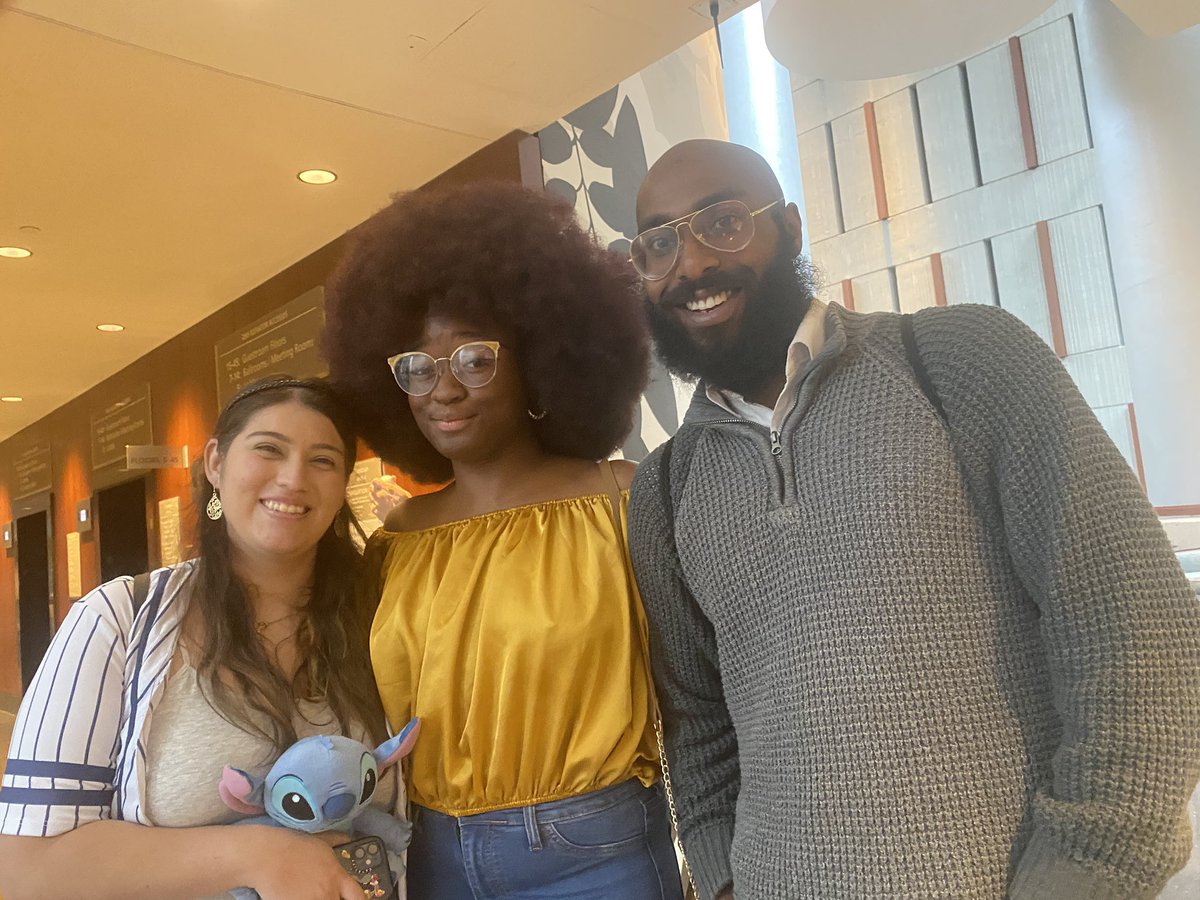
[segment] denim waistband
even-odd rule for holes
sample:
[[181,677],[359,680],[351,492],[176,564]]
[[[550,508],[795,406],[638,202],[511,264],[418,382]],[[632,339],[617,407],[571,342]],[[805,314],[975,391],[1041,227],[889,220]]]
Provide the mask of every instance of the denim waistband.
[[655,791],[655,787],[646,788],[636,777],[616,785],[557,800],[525,806],[502,809],[459,817],[452,816],[424,807],[417,807],[421,816],[438,817],[455,820],[461,826],[477,824],[527,826],[530,820],[545,824],[598,812],[649,791]]

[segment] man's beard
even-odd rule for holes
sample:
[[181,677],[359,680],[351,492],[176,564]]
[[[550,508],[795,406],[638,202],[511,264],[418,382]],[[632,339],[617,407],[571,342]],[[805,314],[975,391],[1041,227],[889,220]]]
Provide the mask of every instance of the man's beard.
[[[810,263],[802,256],[793,257],[785,246],[758,278],[748,267],[721,271],[693,280],[666,293],[657,304],[647,301],[647,312],[658,355],[672,373],[689,380],[700,378],[714,387],[734,391],[745,396],[783,375],[789,347],[801,322],[811,305],[814,291],[814,278]],[[713,346],[702,346],[694,341],[677,316],[676,307],[692,298],[697,291],[704,290],[711,292],[742,289],[744,307],[738,332]]]

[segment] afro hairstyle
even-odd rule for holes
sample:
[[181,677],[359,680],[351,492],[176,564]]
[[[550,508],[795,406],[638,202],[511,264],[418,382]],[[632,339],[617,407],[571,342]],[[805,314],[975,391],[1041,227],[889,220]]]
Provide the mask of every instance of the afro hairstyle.
[[333,382],[350,403],[364,438],[379,455],[422,482],[445,482],[453,468],[424,438],[385,360],[417,346],[430,316],[453,318],[501,330],[510,336],[526,395],[545,417],[531,424],[536,438],[547,453],[593,460],[605,459],[631,431],[634,411],[649,375],[650,346],[637,275],[627,259],[607,250],[579,224],[573,208],[562,198],[509,183],[479,183],[404,193],[350,233],[348,250],[327,283],[323,347]]

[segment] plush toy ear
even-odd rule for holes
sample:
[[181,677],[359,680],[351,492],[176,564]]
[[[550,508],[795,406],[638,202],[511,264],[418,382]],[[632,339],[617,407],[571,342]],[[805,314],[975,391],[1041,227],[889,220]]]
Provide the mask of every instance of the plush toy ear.
[[396,763],[413,749],[420,730],[420,718],[413,718],[404,728],[401,732],[379,746],[373,753],[381,772]]
[[219,794],[226,805],[234,811],[246,814],[259,814],[264,812],[263,800],[265,780],[255,778],[244,771],[227,765],[224,768],[222,778],[218,787]]

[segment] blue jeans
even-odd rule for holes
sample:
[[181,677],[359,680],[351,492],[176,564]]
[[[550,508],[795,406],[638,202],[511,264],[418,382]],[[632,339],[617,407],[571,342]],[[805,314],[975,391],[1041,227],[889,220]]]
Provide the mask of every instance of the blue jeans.
[[457,818],[415,805],[413,809],[413,838],[408,853],[408,895],[411,900],[544,900],[683,900],[677,860],[670,837],[668,809],[660,787],[645,788],[635,779],[614,786],[557,801]]

